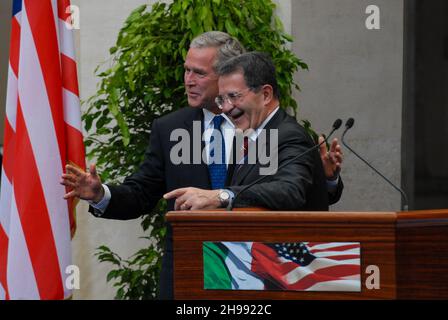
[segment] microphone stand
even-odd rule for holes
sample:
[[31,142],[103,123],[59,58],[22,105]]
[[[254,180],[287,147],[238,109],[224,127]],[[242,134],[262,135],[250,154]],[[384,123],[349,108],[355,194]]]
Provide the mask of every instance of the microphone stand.
[[347,122],[346,124],[346,128],[343,133],[341,139],[342,142],[344,146],[348,149],[357,157],[362,161],[375,172],[380,176],[387,182],[396,190],[401,193],[403,200],[402,210],[404,211],[408,211],[409,210],[408,203],[408,199],[406,195],[403,190],[398,187],[394,184],[386,177],[369,163],[362,157],[357,153],[347,144],[345,142],[344,138],[348,130],[352,128],[354,123],[354,119],[350,118]]

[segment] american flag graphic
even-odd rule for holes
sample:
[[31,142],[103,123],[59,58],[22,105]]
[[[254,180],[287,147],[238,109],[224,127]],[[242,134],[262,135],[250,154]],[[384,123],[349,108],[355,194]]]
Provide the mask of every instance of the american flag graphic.
[[360,291],[360,243],[322,243],[300,242],[298,243],[284,243],[272,244],[254,243],[252,247],[252,271],[264,279],[265,288],[273,290],[310,291]]
[[71,237],[75,229],[74,211],[76,203],[62,199],[66,189],[58,183],[66,163],[71,163],[85,170],[85,158],[81,124],[78,85],[72,30],[68,23],[70,16],[70,0],[14,0],[10,47],[4,140],[4,153],[2,169],[0,200],[0,299],[61,299],[69,297],[71,292],[65,287],[66,269],[71,263]]

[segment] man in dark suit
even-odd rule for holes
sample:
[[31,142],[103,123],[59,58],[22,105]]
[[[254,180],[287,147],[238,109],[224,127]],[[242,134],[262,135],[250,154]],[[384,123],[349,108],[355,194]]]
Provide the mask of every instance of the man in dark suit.
[[328,210],[328,194],[322,162],[317,151],[309,153],[297,160],[290,162],[291,159],[313,147],[314,143],[306,132],[293,117],[286,114],[279,106],[279,93],[274,64],[268,56],[262,53],[252,52],[240,55],[225,62],[219,69],[219,95],[216,99],[217,103],[238,129],[244,131],[248,139],[248,149],[254,148],[259,156],[261,150],[270,150],[270,156],[277,164],[262,174],[262,166],[257,155],[253,163],[247,163],[250,157],[246,154],[235,166],[229,186],[223,191],[229,193],[227,197],[221,195],[223,190],[204,190],[196,188],[183,188],[175,190],[165,195],[166,200],[176,198],[175,209],[192,210],[222,207],[233,201],[236,194],[249,184],[256,181],[263,175],[268,175],[268,177],[241,193],[233,205],[240,207],[258,206],[273,210]]
[[[194,187],[202,189],[221,188],[229,184],[230,174],[226,175],[223,167],[213,168],[203,161],[177,164],[171,161],[171,151],[178,141],[171,141],[171,134],[178,129],[184,130],[193,138],[195,130],[199,132],[202,139],[202,133],[214,128],[216,115],[221,113],[214,100],[218,93],[218,78],[215,65],[229,58],[241,54],[244,50],[237,40],[222,32],[208,32],[194,39],[186,57],[184,78],[189,107],[184,108],[158,119],[153,122],[149,145],[145,155],[145,159],[138,171],[129,177],[120,186],[103,185],[96,171],[95,165],[91,164],[88,174],[68,165],[62,178],[62,184],[72,188],[64,198],[75,197],[90,201],[91,211],[95,216],[108,219],[133,219],[150,212],[164,193],[183,187]],[[172,255],[171,230],[168,225],[166,245],[162,265],[159,297],[163,299],[172,298],[172,270],[173,266]],[[225,155],[232,149],[232,134],[233,125],[227,117],[223,117],[220,127],[224,133]],[[210,139],[190,140],[192,151],[199,144],[201,150],[208,154],[210,149]],[[174,209],[174,200],[168,200],[168,210]],[[339,159],[332,163],[337,168]],[[192,159],[196,156],[191,154]]]

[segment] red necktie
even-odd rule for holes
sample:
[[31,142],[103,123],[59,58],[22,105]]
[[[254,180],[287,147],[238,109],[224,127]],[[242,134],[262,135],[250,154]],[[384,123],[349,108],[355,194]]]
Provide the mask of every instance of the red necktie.
[[247,157],[248,153],[248,138],[246,135],[243,140],[243,156],[246,157]]

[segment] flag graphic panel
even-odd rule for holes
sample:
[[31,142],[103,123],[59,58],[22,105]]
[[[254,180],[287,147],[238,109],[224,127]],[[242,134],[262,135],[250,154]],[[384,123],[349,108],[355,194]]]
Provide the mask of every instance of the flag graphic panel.
[[204,289],[213,290],[255,290],[296,291],[361,292],[360,242],[330,242],[326,243],[306,242],[281,243],[241,242],[203,242],[204,270]]

